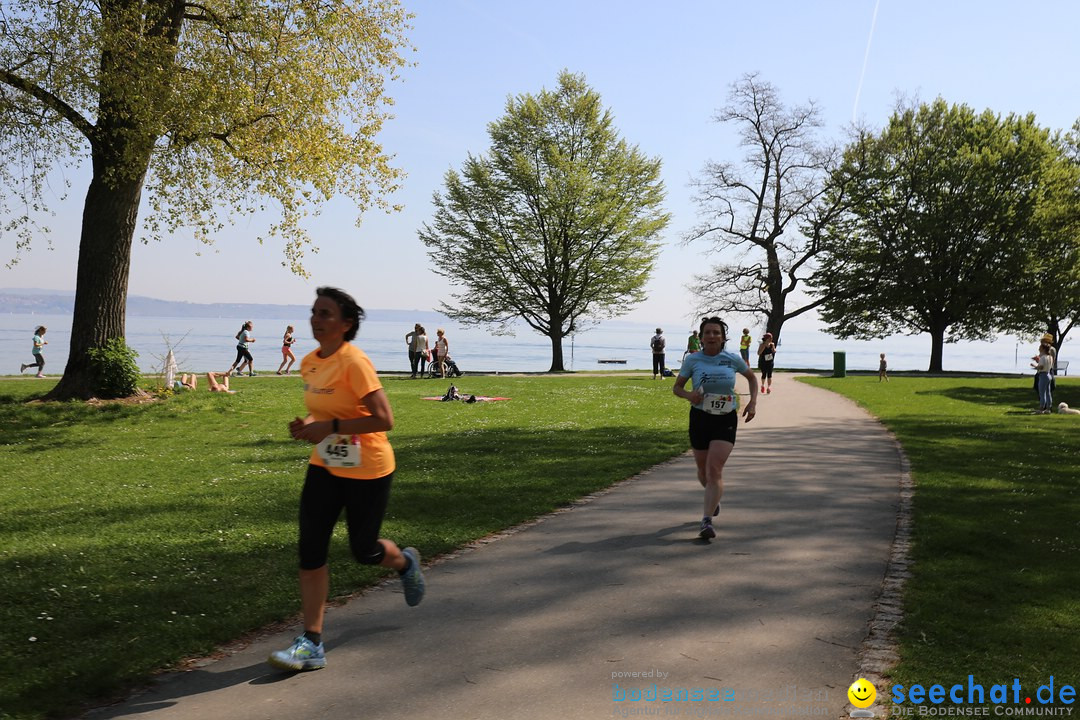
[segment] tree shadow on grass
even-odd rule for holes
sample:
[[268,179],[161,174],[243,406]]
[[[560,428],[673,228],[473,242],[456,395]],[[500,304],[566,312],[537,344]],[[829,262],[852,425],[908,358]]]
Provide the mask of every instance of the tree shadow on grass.
[[982,406],[994,405],[1013,406],[1028,406],[1037,397],[1029,384],[1012,387],[996,387],[958,386],[940,389],[917,391],[916,395],[942,396],[956,401],[972,403]]
[[[959,386],[939,389],[918,391],[915,395],[944,397],[952,400],[977,405],[981,408],[992,407],[1003,407],[1005,415],[1030,415],[1038,403],[1038,394],[1026,377],[1016,385],[1003,387]],[[1080,405],[1080,385],[1058,381],[1053,392],[1053,402],[1055,406],[1060,402],[1065,402],[1071,406]]]

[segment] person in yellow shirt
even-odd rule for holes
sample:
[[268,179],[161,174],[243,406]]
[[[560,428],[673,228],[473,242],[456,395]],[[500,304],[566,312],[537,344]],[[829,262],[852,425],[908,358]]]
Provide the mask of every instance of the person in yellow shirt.
[[392,541],[378,536],[389,498],[396,457],[385,433],[393,427],[393,411],[369,357],[352,344],[365,313],[350,295],[336,288],[320,287],[311,314],[312,335],[320,346],[300,360],[307,416],[288,423],[292,438],[314,444],[300,501],[299,545],[300,555],[300,584],[304,631],[288,649],[272,652],[267,662],[276,667],[289,670],[315,670],[326,666],[322,634],[326,598],[329,590],[328,550],[333,529],[343,508],[348,526],[350,549],[359,563],[396,569],[402,578],[407,605],[418,605],[426,592],[418,552],[411,546],[402,550]]
[[749,365],[749,351],[752,341],[752,339],[749,328],[743,328],[742,335],[740,338],[740,346],[739,344],[740,355],[745,362]]

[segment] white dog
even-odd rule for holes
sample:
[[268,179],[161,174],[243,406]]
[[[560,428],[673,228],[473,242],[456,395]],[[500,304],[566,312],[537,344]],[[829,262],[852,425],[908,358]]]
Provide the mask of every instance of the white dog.
[[1075,409],[1071,409],[1065,402],[1061,402],[1058,406],[1058,412],[1064,414],[1069,414],[1080,415],[1080,410]]

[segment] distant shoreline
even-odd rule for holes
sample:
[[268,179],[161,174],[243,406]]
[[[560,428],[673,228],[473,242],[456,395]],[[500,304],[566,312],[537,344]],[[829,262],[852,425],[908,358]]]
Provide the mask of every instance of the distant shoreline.
[[[129,294],[126,305],[126,315],[134,317],[175,317],[275,319],[294,317],[306,317],[310,310],[310,305],[294,305],[250,303],[197,303],[182,301],[169,301]],[[48,291],[9,289],[0,289],[0,313],[35,315],[69,315],[73,312],[74,294],[60,291]],[[417,322],[437,322],[445,317],[439,313],[428,310],[364,309],[369,318],[388,321]]]

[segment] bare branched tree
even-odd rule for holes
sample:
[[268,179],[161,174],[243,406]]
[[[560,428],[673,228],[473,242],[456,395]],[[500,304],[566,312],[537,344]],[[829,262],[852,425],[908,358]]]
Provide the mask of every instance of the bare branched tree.
[[722,261],[714,265],[709,273],[696,276],[689,289],[698,297],[699,311],[761,315],[769,332],[778,340],[783,323],[822,304],[822,297],[788,310],[789,299],[809,274],[811,263],[820,250],[822,228],[836,215],[844,192],[829,192],[828,179],[839,158],[839,149],[818,141],[818,132],[823,124],[814,102],[791,108],[784,106],[775,87],[750,73],[732,85],[727,104],[714,115],[715,122],[736,124],[745,156],[739,164],[708,161],[700,177],[692,182],[701,220],[684,238],[684,242],[709,241]]

